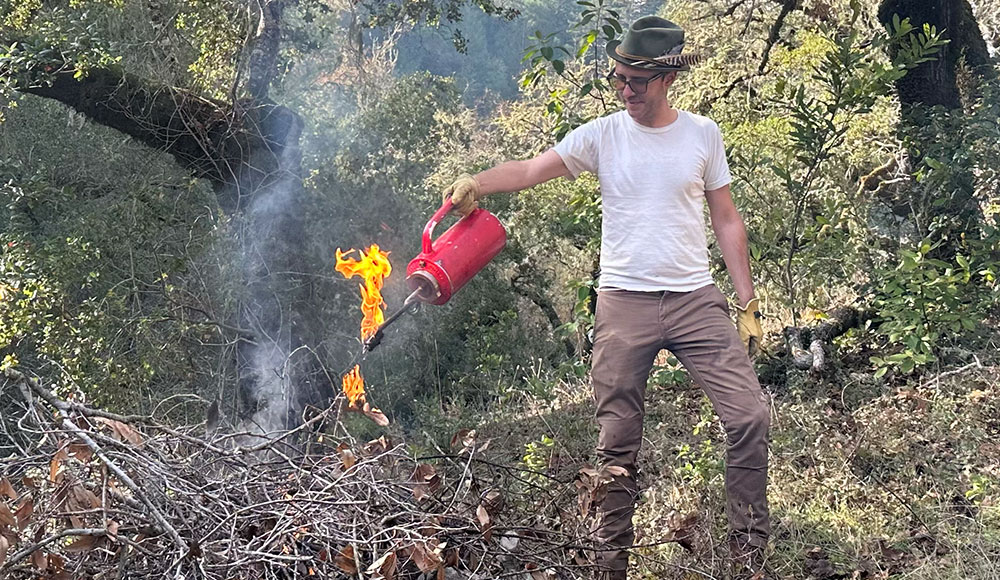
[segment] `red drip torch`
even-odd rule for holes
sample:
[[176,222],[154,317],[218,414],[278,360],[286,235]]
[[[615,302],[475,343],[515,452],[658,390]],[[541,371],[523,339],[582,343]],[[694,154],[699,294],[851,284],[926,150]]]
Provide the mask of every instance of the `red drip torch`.
[[412,291],[405,301],[402,308],[385,319],[376,332],[364,343],[364,353],[370,352],[381,342],[384,329],[402,315],[421,302],[437,305],[444,304],[503,249],[506,241],[506,232],[498,218],[485,209],[476,208],[468,215],[460,219],[437,239],[432,241],[433,230],[453,207],[448,199],[434,214],[423,230],[421,252],[408,264],[406,280]]
[[407,266],[407,282],[422,302],[438,305],[444,304],[503,249],[506,239],[505,229],[498,219],[488,211],[478,208],[457,222],[436,240],[430,241],[434,228],[453,206],[449,199],[432,217],[423,230],[422,251]]

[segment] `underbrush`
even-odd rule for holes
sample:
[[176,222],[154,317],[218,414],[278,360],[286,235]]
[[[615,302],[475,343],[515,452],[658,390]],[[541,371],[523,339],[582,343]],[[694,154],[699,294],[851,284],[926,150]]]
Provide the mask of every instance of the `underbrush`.
[[[969,363],[891,384],[874,379],[869,371],[846,374],[834,381],[798,375],[798,388],[773,394],[769,490],[772,524],[769,564],[777,578],[893,578],[1000,578],[1000,361],[988,349]],[[654,374],[648,389],[645,438],[640,458],[643,493],[636,512],[637,544],[633,561],[633,578],[727,578],[724,502],[724,433],[705,396],[674,369]],[[524,395],[475,416],[462,412],[451,415],[449,426],[475,427],[483,440],[491,440],[490,459],[541,472],[553,478],[547,485],[571,489],[577,471],[593,462],[597,432],[587,380],[554,379],[547,399]]]
[[[3,400],[7,440],[0,517],[6,562],[4,571],[26,578],[53,565],[51,578],[72,577],[79,569],[113,569],[131,543],[143,549],[131,561],[154,576],[165,570],[202,565],[208,578],[356,577],[360,570],[387,579],[412,580],[430,573],[467,580],[508,577],[542,580],[591,578],[596,547],[588,533],[609,473],[592,467],[597,434],[588,381],[566,373],[530,376],[538,396],[512,388],[488,410],[439,402],[422,408],[423,427],[405,437],[397,425],[390,436],[330,407],[296,430],[263,446],[199,425],[172,429],[146,417],[116,415],[61,400],[37,382],[8,369]],[[1000,356],[983,350],[967,364],[893,384],[872,381],[870,372],[849,374],[834,382],[799,376],[773,395],[769,497],[773,522],[769,561],[775,579],[1000,579],[1000,378]],[[723,431],[706,398],[669,362],[652,373],[648,389],[645,440],[640,458],[642,494],[635,518],[637,537],[631,578],[727,578]],[[235,550],[251,565],[232,575],[228,555]],[[82,505],[89,520],[72,520]],[[102,500],[105,488],[119,490]],[[259,524],[276,518],[273,529]]]

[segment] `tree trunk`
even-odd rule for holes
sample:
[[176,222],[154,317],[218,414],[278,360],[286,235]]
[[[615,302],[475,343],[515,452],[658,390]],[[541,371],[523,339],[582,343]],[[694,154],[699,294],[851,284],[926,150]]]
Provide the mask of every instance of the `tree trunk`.
[[[945,179],[910,183],[893,202],[894,208],[906,208],[919,236],[933,236],[942,242],[935,251],[935,257],[950,259],[960,248],[962,238],[978,238],[984,217],[976,198],[975,172],[969,157],[961,151],[966,145],[960,135],[962,118],[978,96],[977,84],[993,75],[987,48],[968,0],[882,0],[878,15],[883,24],[890,24],[894,17],[909,18],[912,25],[919,29],[926,23],[932,25],[950,41],[940,48],[935,58],[917,66],[895,83],[902,107],[899,135],[908,147],[908,173],[916,173],[925,163],[927,157],[946,165]],[[949,109],[948,117],[935,112],[934,107]]]
[[968,0],[882,0],[878,14],[879,20],[886,25],[891,23],[894,15],[910,19],[911,24],[919,28],[926,22],[944,33],[950,42],[942,47],[936,59],[921,64],[909,72],[897,82],[897,89],[901,102],[905,105],[943,106],[952,109],[957,109],[963,106],[957,76],[960,59],[964,58],[966,66],[980,74],[986,74],[990,62],[988,50]]
[[257,192],[265,190],[285,178],[287,169],[281,166],[283,159],[297,158],[298,137],[303,125],[298,113],[268,101],[242,101],[232,104],[207,99],[176,88],[163,86],[130,75],[117,68],[91,69],[83,79],[73,79],[74,69],[55,75],[48,86],[28,87],[24,92],[59,101],[85,115],[94,122],[118,130],[149,146],[167,152],[197,177],[209,180],[218,195],[220,205],[225,211],[235,213],[246,209]]
[[[167,153],[196,176],[210,181],[222,209],[233,218],[245,280],[246,297],[234,326],[250,330],[256,339],[241,338],[235,353],[243,418],[256,423],[263,433],[295,422],[303,403],[317,400],[317,389],[305,389],[311,365],[300,365],[289,357],[302,345],[312,343],[316,323],[305,310],[309,294],[307,268],[304,261],[303,194],[299,141],[304,122],[297,113],[268,100],[262,87],[274,76],[264,70],[249,70],[256,98],[229,103],[212,100],[128,74],[118,68],[92,68],[82,80],[73,78],[74,69],[54,75],[48,85],[26,88],[24,92],[58,101],[96,121]],[[264,67],[274,67],[274,60],[253,53],[250,61]],[[268,50],[276,50],[276,42],[265,42]]]

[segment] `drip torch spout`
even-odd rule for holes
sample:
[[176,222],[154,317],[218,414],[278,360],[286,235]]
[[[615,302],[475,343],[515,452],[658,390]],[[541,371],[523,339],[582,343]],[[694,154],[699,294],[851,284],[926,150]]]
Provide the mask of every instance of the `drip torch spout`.
[[415,313],[419,308],[422,301],[421,296],[421,292],[425,289],[422,287],[413,291],[406,299],[401,308],[386,318],[373,335],[364,342],[363,353],[366,354],[375,349],[381,342],[384,337],[384,329],[394,322],[407,312]]

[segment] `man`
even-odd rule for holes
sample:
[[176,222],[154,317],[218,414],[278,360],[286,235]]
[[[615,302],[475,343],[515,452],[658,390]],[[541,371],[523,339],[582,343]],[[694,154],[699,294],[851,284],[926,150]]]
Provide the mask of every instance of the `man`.
[[[598,537],[608,548],[598,553],[604,579],[626,579],[627,547],[633,544],[632,516],[637,493],[637,455],[641,444],[645,387],[656,354],[668,348],[710,398],[728,436],[726,483],[731,553],[745,572],[758,572],[770,530],[765,493],[769,407],[749,360],[763,336],[749,266],[745,228],[730,195],[731,178],[718,125],[709,119],[672,107],[666,93],[680,71],[687,70],[694,57],[682,55],[683,29],[660,17],[642,17],[632,25],[620,42],[608,42],[607,51],[614,64],[609,79],[626,109],[574,129],[561,143],[533,159],[507,162],[473,176],[462,176],[444,192],[462,214],[471,212],[480,197],[497,192],[515,192],[557,177],[574,178],[586,170],[599,177],[603,208],[601,262],[592,365],[592,379],[600,429],[597,453],[605,465],[622,467],[629,475],[616,477],[601,507]],[[714,285],[710,274],[703,210],[707,200],[710,220],[738,298],[738,333],[729,317],[727,300]]]

